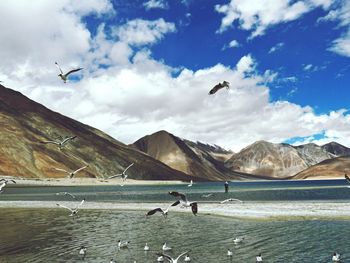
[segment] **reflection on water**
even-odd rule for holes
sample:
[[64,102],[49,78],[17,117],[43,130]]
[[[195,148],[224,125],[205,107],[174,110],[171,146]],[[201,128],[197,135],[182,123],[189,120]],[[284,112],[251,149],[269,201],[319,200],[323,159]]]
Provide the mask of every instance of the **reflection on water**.
[[[155,253],[160,251],[163,241],[173,248],[171,254],[174,256],[189,249],[192,262],[210,263],[223,262],[230,262],[226,255],[228,247],[234,251],[232,262],[255,262],[255,255],[261,252],[265,262],[296,262],[301,263],[330,262],[331,254],[336,251],[344,255],[344,262],[349,262],[350,258],[349,246],[350,242],[350,221],[253,221],[224,218],[202,215],[194,216],[189,214],[173,213],[166,220],[161,216],[156,216],[146,219],[143,212],[126,212],[102,210],[81,210],[75,219],[66,215],[66,211],[58,209],[1,209],[0,223],[1,227],[0,250],[0,262],[81,262],[78,255],[79,247],[83,245],[87,247],[87,255],[85,262],[108,262],[112,257],[119,262],[131,262],[135,260],[140,263],[156,262]],[[129,249],[117,251],[117,243],[118,239],[131,241]],[[234,236],[246,236],[245,242],[237,246],[231,242]],[[142,250],[147,241],[151,250],[146,253]]]

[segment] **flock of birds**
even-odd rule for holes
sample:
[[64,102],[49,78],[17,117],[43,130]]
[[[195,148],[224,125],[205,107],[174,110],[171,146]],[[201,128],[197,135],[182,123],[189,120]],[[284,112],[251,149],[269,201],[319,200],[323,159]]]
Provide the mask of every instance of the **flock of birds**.
[[[157,207],[147,212],[145,217],[148,217],[160,213],[165,218],[167,218],[170,209],[178,205],[182,208],[191,208],[192,213],[196,216],[198,212],[198,201],[190,201],[185,194],[175,191],[168,192],[168,194],[176,198],[177,200],[169,205],[165,208]],[[162,262],[167,261],[173,263],[179,262],[180,258],[184,256],[184,261],[188,262],[192,261],[189,255],[190,250],[187,251],[180,254],[175,258],[166,253],[172,250],[165,242],[162,247],[162,252],[156,253],[157,257],[157,262]],[[69,216],[73,217],[77,215],[79,210],[84,204],[86,200],[84,198],[74,207],[70,207],[57,203],[56,206],[70,211]],[[54,140],[42,141],[43,144],[52,144],[57,145],[60,150],[67,145],[70,141],[74,140],[77,136],[72,136],[61,140]],[[57,62],[54,63],[58,68],[60,73],[58,76],[66,83],[70,75],[83,69],[84,68],[76,68],[64,73]],[[61,168],[54,168],[55,170],[66,173],[68,178],[71,179],[79,172],[87,168],[89,165],[87,164],[73,171],[68,171]],[[128,176],[126,172],[135,164],[132,163],[124,169],[121,173],[108,177],[109,180],[117,177],[121,177],[123,183],[119,185],[123,186],[126,181]],[[224,81],[215,85],[207,94],[212,95],[221,89],[225,88],[229,89],[230,82]],[[16,184],[16,181],[11,179],[0,179],[0,193],[2,193],[7,184],[12,183]],[[130,242],[118,240],[117,248],[120,249],[128,248]],[[84,261],[87,254],[87,249],[84,245],[80,247],[79,254]],[[76,201],[76,196],[68,192],[58,192],[56,195],[68,196]],[[223,204],[230,202],[243,202],[240,199],[229,198],[218,203]],[[232,242],[237,245],[244,241],[244,237],[235,237]],[[332,262],[340,262],[340,255],[335,252],[332,258]],[[256,262],[263,262],[262,255],[258,254],[256,257]],[[229,248],[226,254],[229,258],[233,256],[233,253]],[[203,194],[202,197],[207,198],[213,195],[213,193]],[[151,249],[147,243],[144,247],[144,251],[148,251]],[[345,178],[350,185],[350,178],[345,173]],[[193,181],[191,180],[187,187],[193,187]],[[117,263],[112,258],[109,263]]]

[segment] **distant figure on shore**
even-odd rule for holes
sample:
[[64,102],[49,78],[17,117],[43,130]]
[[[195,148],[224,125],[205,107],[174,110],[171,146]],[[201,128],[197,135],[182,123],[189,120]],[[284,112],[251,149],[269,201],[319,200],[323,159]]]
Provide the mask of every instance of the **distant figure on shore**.
[[263,261],[261,253],[256,257],[256,263],[264,262]]
[[335,252],[333,253],[332,262],[340,262],[340,254],[339,254]]
[[86,247],[82,246],[81,247],[79,252],[79,256],[80,255],[82,260],[85,260],[86,254]]
[[225,193],[228,193],[229,187],[229,183],[226,181],[224,184],[225,189]]

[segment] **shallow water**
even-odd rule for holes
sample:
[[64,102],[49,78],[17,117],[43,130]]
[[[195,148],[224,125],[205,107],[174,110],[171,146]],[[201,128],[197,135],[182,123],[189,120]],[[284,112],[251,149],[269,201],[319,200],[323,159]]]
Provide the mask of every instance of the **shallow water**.
[[[342,254],[345,262],[350,262],[350,221],[265,221],[241,220],[203,215],[194,216],[190,214],[172,213],[166,220],[161,216],[154,216],[146,219],[143,212],[128,212],[101,210],[81,210],[76,218],[68,217],[66,210],[54,209],[13,209],[8,208],[0,210],[1,214],[0,262],[81,262],[78,253],[80,245],[87,246],[87,256],[84,262],[108,262],[112,257],[119,262],[155,262],[156,257],[155,253],[160,251],[162,243],[166,241],[173,249],[172,256],[190,249],[191,262],[211,263],[222,262],[255,262],[256,253],[262,253],[265,262],[271,263],[278,262],[330,262],[331,254],[336,251]],[[116,247],[118,239],[131,241],[129,249],[118,251]],[[245,236],[245,241],[237,247],[232,242],[233,236]],[[227,258],[226,254],[228,247],[235,252],[232,260]],[[143,252],[143,247],[147,241],[151,249],[148,253]]]

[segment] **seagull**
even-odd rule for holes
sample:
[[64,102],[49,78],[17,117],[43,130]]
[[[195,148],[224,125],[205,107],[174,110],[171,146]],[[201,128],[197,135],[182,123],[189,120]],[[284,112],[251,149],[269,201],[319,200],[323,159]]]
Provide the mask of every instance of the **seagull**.
[[82,258],[82,260],[85,260],[86,254],[86,247],[82,246],[81,247],[79,253],[79,254]]
[[129,245],[130,241],[123,241],[123,242],[120,240],[118,240],[118,249],[123,249],[128,248],[128,243]]
[[84,166],[74,171],[69,172],[69,171],[59,168],[53,168],[56,170],[65,172],[69,175],[67,177],[71,178],[70,179],[74,177],[75,174],[84,169],[88,167],[90,165],[85,165],[87,166]]
[[164,251],[168,251],[173,249],[172,248],[167,246],[166,242],[165,242],[162,247],[163,252]]
[[59,207],[67,209],[72,213],[68,216],[74,216],[78,213],[78,209],[84,204],[85,200],[85,197],[76,207],[75,209],[70,208],[59,204],[55,204]]
[[180,202],[181,201],[178,201],[174,202],[174,203],[170,205],[164,210],[161,208],[156,208],[147,212],[146,216],[150,216],[156,213],[157,212],[161,212],[165,219],[166,217],[167,219],[168,211],[169,210],[171,206],[175,206],[179,204]]
[[242,242],[243,242],[244,238],[245,237],[237,237],[233,239],[234,244],[236,244],[236,245]]
[[332,262],[340,262],[340,254],[339,254],[335,252],[333,253]]
[[[125,167],[125,169],[121,174],[117,174],[109,177],[108,179],[110,179],[121,176],[123,182],[125,182],[128,176],[126,173],[126,171],[135,163],[130,164],[126,169]],[[122,187],[124,184],[121,184]]]
[[63,195],[73,197],[71,198],[76,199],[76,196],[70,193],[66,192],[59,192],[55,194],[58,195]]
[[78,136],[70,136],[72,137],[68,137],[61,141],[51,141],[53,140],[47,141],[41,141],[41,143],[45,144],[49,144],[49,143],[58,145],[59,149],[61,150],[65,145],[66,144],[71,140],[75,139]]
[[227,255],[227,256],[232,257],[233,256],[233,252],[229,249],[228,248]]
[[162,256],[170,262],[173,263],[177,263],[180,258],[181,257],[189,252],[190,251],[185,251],[187,252],[182,253],[175,259],[174,259],[170,256],[166,254],[161,253],[157,253],[158,256]]
[[17,182],[11,179],[10,180],[4,179],[0,179],[0,193],[4,192],[1,190],[10,182],[14,183],[15,185],[16,183]]
[[213,193],[208,193],[210,194],[203,194],[202,196],[203,198],[207,198],[213,195]]
[[188,187],[191,187],[193,185],[193,181],[191,180],[189,185],[188,183]]
[[65,84],[67,80],[69,75],[72,73],[82,70],[84,68],[79,68],[71,70],[68,72],[64,74],[62,70],[58,64],[56,61],[55,64],[58,68],[60,72],[60,74],[58,76],[62,79]]
[[175,205],[175,203],[174,202],[173,206],[177,206],[176,205],[180,203],[182,207],[191,207],[192,212],[195,216],[197,214],[198,210],[198,206],[197,202],[192,202],[188,201],[185,195],[181,193],[173,191],[168,193],[171,195],[177,197],[181,198],[177,201],[180,201]]
[[261,253],[256,257],[256,262],[259,263],[259,262],[263,262],[262,256]]
[[164,257],[161,255],[157,257],[157,262],[163,262],[164,261]]
[[223,83],[219,83],[212,88],[209,92],[208,94],[211,95],[215,93],[219,90],[225,87],[228,89],[229,89],[229,87],[230,83],[226,81],[221,82]]
[[191,260],[191,259],[187,253],[184,259],[185,262],[190,262]]
[[235,201],[243,203],[243,201],[238,199],[231,198],[224,200],[219,203],[222,204],[229,202],[234,202]]
[[150,249],[150,248],[147,243],[146,243],[144,247],[144,251],[149,251]]

